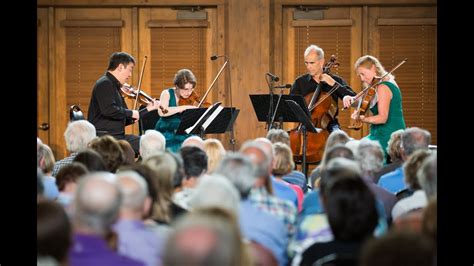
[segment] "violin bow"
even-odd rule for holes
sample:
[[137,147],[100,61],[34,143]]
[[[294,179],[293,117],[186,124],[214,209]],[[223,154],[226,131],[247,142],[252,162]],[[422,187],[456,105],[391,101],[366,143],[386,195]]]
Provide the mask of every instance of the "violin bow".
[[206,92],[199,103],[197,107],[200,107],[206,98],[215,82],[216,82],[221,73],[224,69],[228,62],[227,57],[225,62],[214,79],[210,85]]
[[145,67],[147,61],[147,57],[145,54],[144,59],[144,60],[140,75],[138,85],[135,99],[134,104],[134,110],[138,108],[137,107],[138,98],[140,94],[140,90],[143,76]]

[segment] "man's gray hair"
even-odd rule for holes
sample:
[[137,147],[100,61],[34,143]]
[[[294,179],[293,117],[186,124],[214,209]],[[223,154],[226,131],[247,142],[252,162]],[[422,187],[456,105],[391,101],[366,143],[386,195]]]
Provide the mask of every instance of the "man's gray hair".
[[[257,177],[264,177],[269,176],[271,168],[273,167],[272,162],[273,164],[273,157],[274,153],[273,146],[270,141],[271,149],[271,154],[270,152],[266,152],[262,145],[262,143],[255,140],[251,141],[246,141],[242,146],[240,150],[241,153],[245,153],[245,151],[249,149],[253,149],[258,151],[262,153],[261,159],[258,159],[258,156],[256,156],[258,160],[259,161],[255,164],[256,168],[256,173]],[[265,140],[269,141],[268,139]]]
[[[116,174],[117,178],[117,181],[122,193],[123,201],[121,207],[126,209],[135,210],[142,210],[144,202],[148,194],[148,187],[146,182],[143,177],[134,171],[128,170],[126,171],[121,171]],[[133,183],[129,182],[132,181]]]
[[308,56],[310,52],[315,51],[318,56],[318,60],[320,60],[324,58],[324,53],[323,49],[316,45],[311,45],[307,47],[304,53],[304,57]]
[[410,155],[415,151],[419,149],[428,149],[429,145],[431,141],[431,135],[429,131],[416,127],[407,128],[402,134],[401,139],[401,145],[403,148],[404,153],[407,158]]
[[379,142],[367,139],[362,139],[358,147],[355,155],[356,159],[360,166],[363,175],[373,177],[376,172],[380,170],[383,166],[384,157],[384,153],[382,148]]
[[230,180],[240,193],[243,198],[247,197],[247,196],[257,180],[259,176],[257,175],[255,167],[247,156],[240,154],[241,153],[228,152],[219,164],[217,168],[214,172],[214,174],[222,175]]
[[191,205],[193,209],[202,208],[211,208],[215,207],[225,209],[232,213],[237,217],[240,201],[240,197],[239,193],[236,188],[229,179],[221,175],[214,174],[212,175],[206,175],[199,179],[197,186],[191,200]]
[[144,135],[141,136],[140,141],[140,145],[139,149],[142,160],[146,159],[152,155],[157,153],[161,151],[165,151],[166,144],[166,140],[162,133],[158,131],[151,129],[146,131]]
[[69,123],[65,131],[64,135],[68,151],[73,152],[78,152],[87,148],[90,141],[96,137],[96,130],[93,124],[86,120],[78,120]]

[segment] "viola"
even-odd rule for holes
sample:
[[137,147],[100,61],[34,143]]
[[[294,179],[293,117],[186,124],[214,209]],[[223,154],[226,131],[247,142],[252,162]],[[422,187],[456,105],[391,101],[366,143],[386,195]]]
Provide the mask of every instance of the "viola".
[[[128,98],[137,99],[137,92],[138,90],[131,86],[125,83],[121,88],[121,92],[123,96]],[[138,93],[138,100],[141,104],[146,105],[156,100],[144,92],[145,91],[140,90]],[[165,109],[161,104],[159,107],[164,114],[165,114],[169,111]]]

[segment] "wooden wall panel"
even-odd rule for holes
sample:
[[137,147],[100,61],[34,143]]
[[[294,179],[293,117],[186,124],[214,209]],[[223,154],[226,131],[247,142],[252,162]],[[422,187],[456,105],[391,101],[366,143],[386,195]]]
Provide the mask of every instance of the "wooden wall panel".
[[270,25],[269,16],[270,0],[264,0],[257,1],[249,0],[229,0],[229,26],[228,30],[229,38],[229,55],[231,62],[231,80],[233,104],[240,109],[240,114],[236,122],[235,133],[237,141],[237,148],[246,140],[266,135],[265,123],[257,121],[257,118],[250,101],[249,94],[260,94],[270,92],[265,81],[265,73],[270,70],[270,59],[269,55],[270,39],[269,33]]

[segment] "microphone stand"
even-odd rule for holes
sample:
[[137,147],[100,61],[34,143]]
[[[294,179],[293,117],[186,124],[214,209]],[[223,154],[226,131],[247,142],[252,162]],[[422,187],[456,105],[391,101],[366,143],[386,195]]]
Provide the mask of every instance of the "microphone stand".
[[[233,108],[233,103],[232,99],[233,97],[232,92],[231,79],[231,75],[230,71],[231,67],[230,64],[228,69],[227,67],[228,73],[228,82],[230,99],[231,113],[231,119],[235,118],[234,117],[235,108]],[[236,142],[234,132],[234,124],[232,123],[230,130],[230,138],[229,142],[232,146],[232,151],[235,151],[235,146]],[[227,60],[227,57],[226,58]]]
[[269,110],[267,117],[267,128],[268,132],[271,128],[272,126],[272,120],[271,118],[273,114],[273,96],[274,98],[273,89],[273,78],[271,82],[272,83],[268,82],[267,74],[266,76],[266,80],[269,87],[269,92],[270,97]]
[[[275,109],[272,116],[271,120],[270,125],[273,125],[274,121],[278,108],[281,98],[283,94],[283,89],[285,88],[281,88],[280,93],[278,96],[278,98]],[[281,125],[280,123],[280,127],[281,129]]]

